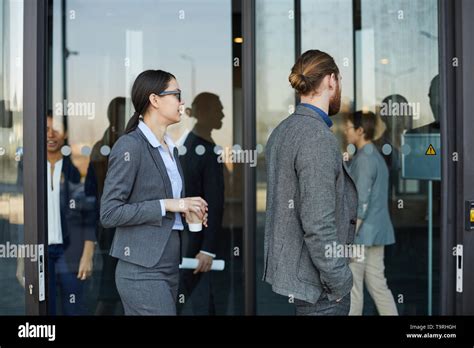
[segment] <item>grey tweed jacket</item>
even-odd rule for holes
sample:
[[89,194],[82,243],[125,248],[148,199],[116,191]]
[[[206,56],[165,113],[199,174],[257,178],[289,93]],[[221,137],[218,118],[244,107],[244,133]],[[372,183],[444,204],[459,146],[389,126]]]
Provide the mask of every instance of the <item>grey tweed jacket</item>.
[[357,214],[357,193],[355,185],[345,168],[336,138],[319,115],[311,109],[299,104],[294,113],[280,123],[270,136],[266,148],[267,180],[267,198],[264,249],[264,269],[263,280],[271,284],[274,292],[312,303],[316,303],[322,292],[326,292],[330,301],[335,300],[348,294],[352,287],[352,274],[348,265],[348,258],[333,252],[345,245],[353,243]]
[[[152,267],[158,263],[171,233],[175,218],[175,213],[168,212],[162,217],[159,199],[173,198],[171,183],[164,163],[158,149],[153,147],[148,141],[143,133],[138,128],[120,137],[113,147],[109,157],[109,164],[101,200],[100,215],[102,225],[106,228],[116,228],[110,252],[111,256],[145,267]],[[178,151],[175,147],[174,155],[183,183],[182,197],[184,197],[184,181],[183,174],[178,157]]]

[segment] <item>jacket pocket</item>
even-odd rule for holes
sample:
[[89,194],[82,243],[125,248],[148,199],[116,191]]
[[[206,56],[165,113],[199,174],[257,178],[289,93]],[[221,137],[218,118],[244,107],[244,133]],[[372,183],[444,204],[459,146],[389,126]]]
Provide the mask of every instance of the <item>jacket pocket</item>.
[[277,261],[274,268],[273,273],[275,273],[277,272],[281,262],[282,262],[281,255],[284,245],[284,243],[280,244],[282,245],[276,245],[273,251],[274,252],[273,257],[274,260],[278,260]]
[[320,277],[319,273],[313,263],[310,256],[309,251],[305,244],[304,240],[303,240],[299,255],[297,266],[297,271],[296,276],[298,280],[308,283],[315,286],[321,286],[319,278]]

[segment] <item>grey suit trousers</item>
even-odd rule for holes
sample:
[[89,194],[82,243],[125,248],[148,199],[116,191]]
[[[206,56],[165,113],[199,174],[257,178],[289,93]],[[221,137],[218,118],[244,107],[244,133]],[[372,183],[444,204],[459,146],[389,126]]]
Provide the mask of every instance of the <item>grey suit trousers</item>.
[[125,315],[176,315],[176,303],[179,279],[180,247],[180,232],[173,229],[159,262],[154,266],[150,267],[146,267],[127,262],[121,259],[118,262],[116,269],[116,285],[124,307]]
[[338,302],[335,300],[329,300],[326,292],[323,291],[317,302],[314,304],[301,300],[295,299],[296,315],[299,316],[346,316],[349,314],[351,302],[351,295],[350,293],[346,295]]

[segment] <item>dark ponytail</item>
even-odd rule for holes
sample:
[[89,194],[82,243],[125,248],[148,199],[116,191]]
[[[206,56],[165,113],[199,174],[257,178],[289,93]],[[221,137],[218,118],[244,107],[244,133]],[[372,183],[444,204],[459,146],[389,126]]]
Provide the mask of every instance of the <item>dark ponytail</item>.
[[128,122],[124,133],[129,133],[137,128],[140,119],[147,110],[149,105],[149,98],[150,94],[160,94],[167,89],[170,81],[176,77],[172,74],[161,70],[146,70],[138,75],[133,85],[131,95],[132,103],[134,107],[135,111],[133,115]]
[[131,118],[129,120],[127,124],[125,129],[125,133],[128,133],[132,131],[137,128],[139,121],[140,115],[139,113],[135,111]]

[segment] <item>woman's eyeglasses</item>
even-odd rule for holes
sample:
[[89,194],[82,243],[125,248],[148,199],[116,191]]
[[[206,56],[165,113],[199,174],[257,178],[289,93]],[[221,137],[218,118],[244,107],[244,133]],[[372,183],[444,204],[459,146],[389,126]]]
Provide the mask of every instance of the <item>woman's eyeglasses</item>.
[[174,91],[166,91],[162,92],[159,94],[157,95],[162,96],[171,95],[175,95],[179,102],[181,102],[181,90],[176,90]]

